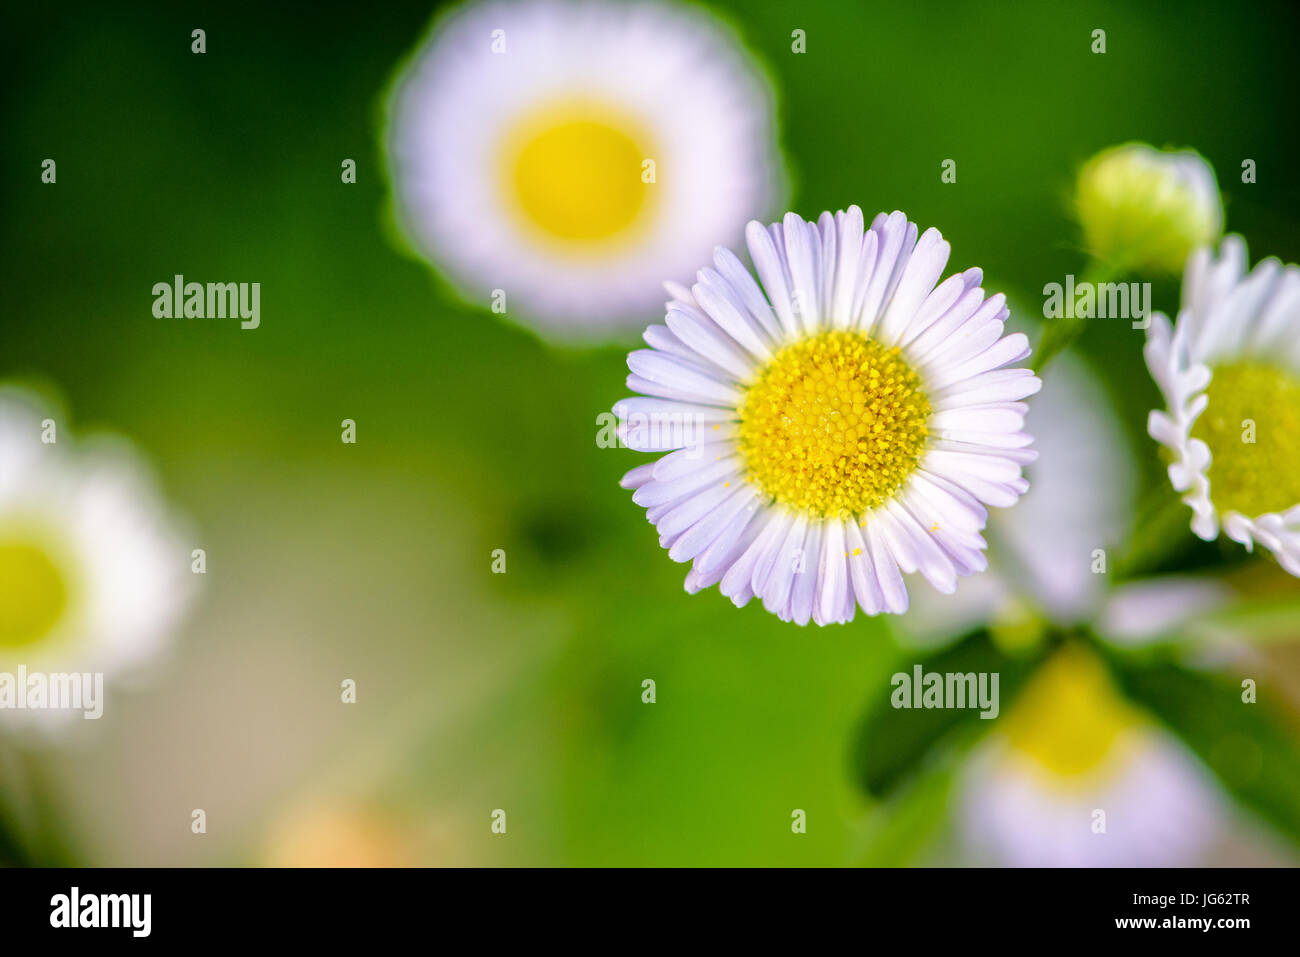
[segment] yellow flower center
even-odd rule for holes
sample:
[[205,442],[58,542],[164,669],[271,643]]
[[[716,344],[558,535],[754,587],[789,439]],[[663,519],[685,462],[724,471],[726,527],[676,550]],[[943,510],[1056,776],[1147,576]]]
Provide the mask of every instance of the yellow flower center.
[[1194,424],[1191,435],[1206,442],[1213,457],[1208,473],[1211,497],[1219,511],[1237,511],[1249,517],[1283,511],[1300,503],[1300,379],[1294,372],[1263,362],[1244,361],[1215,367],[1208,391],[1208,406]]
[[627,230],[642,217],[653,181],[643,165],[650,157],[646,138],[630,119],[589,104],[569,104],[549,108],[528,115],[507,134],[504,150],[507,188],[528,224],[549,238],[572,244],[590,244],[610,239]]
[[18,540],[0,540],[0,647],[16,648],[32,645],[47,635],[59,621],[67,605],[67,586],[59,569],[44,550],[29,542]]
[[1049,660],[1034,677],[1008,717],[1004,732],[1013,748],[1031,759],[1049,781],[1061,784],[1099,770],[1113,757],[1126,733],[1141,723],[1141,717],[1116,691],[1103,665],[1092,656],[1078,649],[1068,648]]
[[739,446],[752,480],[779,502],[819,518],[860,515],[890,499],[916,467],[928,436],[927,423],[931,408],[916,372],[905,362],[897,348],[887,348],[864,334],[829,330],[780,349],[747,391],[740,409]]

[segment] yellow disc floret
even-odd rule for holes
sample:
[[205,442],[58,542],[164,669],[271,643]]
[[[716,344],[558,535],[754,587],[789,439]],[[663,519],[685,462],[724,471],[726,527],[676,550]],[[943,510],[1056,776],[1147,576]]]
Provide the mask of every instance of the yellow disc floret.
[[0,540],[0,647],[20,647],[35,643],[49,633],[60,619],[67,603],[67,590],[64,577],[46,552],[35,545],[25,541]]
[[1142,716],[1119,695],[1102,663],[1082,649],[1068,647],[1059,652],[1038,671],[1008,717],[1004,731],[1012,748],[1030,759],[1047,780],[1062,783],[1100,772],[1119,758],[1130,731],[1143,725]]
[[591,105],[567,104],[530,115],[512,129],[504,145],[506,187],[529,226],[552,239],[570,243],[588,244],[609,240],[630,228],[642,215],[650,187],[645,172],[648,145],[634,123]]
[[852,331],[827,331],[792,344],[778,352],[747,391],[740,409],[739,444],[750,478],[778,502],[817,517],[859,516],[888,500],[915,469],[928,437],[927,422],[931,409],[919,376],[894,348],[887,348],[868,336]]
[[1249,517],[1286,510],[1300,503],[1300,377],[1290,370],[1261,362],[1244,361],[1214,367],[1206,408],[1194,425],[1191,434],[1207,443],[1213,458],[1208,472],[1211,498],[1219,511],[1237,511]]

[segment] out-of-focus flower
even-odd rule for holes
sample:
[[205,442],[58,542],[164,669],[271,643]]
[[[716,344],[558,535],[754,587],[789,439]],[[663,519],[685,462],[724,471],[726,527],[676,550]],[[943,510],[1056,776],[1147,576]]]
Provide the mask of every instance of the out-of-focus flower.
[[1285,571],[1300,577],[1300,268],[1267,258],[1246,275],[1247,253],[1243,239],[1229,235],[1216,258],[1208,248],[1197,250],[1188,263],[1177,323],[1157,312],[1147,330],[1146,362],[1166,401],[1167,411],[1151,411],[1148,428],[1152,437],[1171,451],[1170,481],[1193,511],[1191,530],[1205,541],[1217,538],[1220,529],[1250,550],[1258,543],[1274,554]]
[[407,853],[408,842],[385,817],[375,811],[354,805],[321,803],[296,809],[273,826],[265,856],[268,866],[299,868],[367,868],[412,866],[411,854]]
[[1068,353],[1062,356],[1030,406],[1025,425],[1034,436],[1039,458],[1027,471],[1032,486],[1015,509],[992,514],[987,532],[995,547],[987,573],[961,581],[955,594],[942,598],[922,593],[902,622],[902,637],[912,643],[933,647],[990,621],[1000,626],[1025,618],[1064,628],[1093,624],[1109,642],[1137,645],[1184,627],[1198,615],[1224,604],[1232,593],[1220,583],[1207,577],[1165,576],[1114,586],[1111,573],[1117,545],[1127,538],[1135,523],[1136,466],[1123,430],[1100,383],[1083,363]]
[[902,213],[879,214],[866,231],[860,208],[810,222],[791,213],[779,224],[749,223],[746,237],[762,286],[730,251],[721,248],[690,290],[672,285],[665,325],[651,326],[644,335],[651,348],[630,354],[628,387],[645,395],[616,403],[621,438],[632,449],[673,453],[624,476],[674,561],[694,562],[685,584],[690,593],[715,584],[739,607],[758,595],[768,611],[801,624],[850,621],[859,606],[868,614],[904,611],[909,604],[903,574],[919,571],[939,592],[953,592],[958,578],[986,568],[984,529],[988,506],[1011,507],[1028,487],[1021,468],[1033,459],[1021,401],[1041,385],[1029,368],[1006,368],[1030,353],[1024,334],[1004,335],[1005,300],[1001,293],[985,299],[980,269],[968,269],[935,286],[948,261],[949,245],[934,228],[921,235]]
[[1151,270],[1178,274],[1192,249],[1217,240],[1223,228],[1223,209],[1213,169],[1196,151],[1161,151],[1142,143],[1131,143],[1104,150],[1086,162],[1078,177],[1075,210],[1089,255],[1118,272]]
[[[0,390],[0,672],[15,677],[21,666],[27,675],[102,674],[109,682],[128,673],[158,651],[181,616],[191,592],[190,553],[144,465],[123,440],[100,439],[76,445],[58,421],[40,413],[36,399],[14,390]],[[70,713],[46,706],[0,710],[0,725],[31,722],[55,723]]]
[[[1084,649],[1069,647],[1049,660],[999,722],[1006,733],[993,734],[974,751],[964,772],[958,815],[966,841],[983,861],[1017,865],[1159,865],[1191,861],[1214,837],[1226,816],[1218,786],[1184,746],[1116,692],[1100,662]],[[1212,578],[1165,576],[1114,586],[1111,578],[1114,544],[1127,539],[1134,523],[1135,462],[1103,388],[1082,362],[1066,353],[1031,404],[1026,423],[1041,457],[1028,469],[1032,487],[1015,509],[993,516],[987,532],[995,547],[986,574],[962,581],[956,594],[940,599],[924,592],[903,621],[905,639],[932,646],[991,622],[999,635],[1020,620],[1061,629],[1087,625],[1113,645],[1135,645],[1175,635],[1191,644],[1227,638],[1213,630],[1203,634],[1188,623],[1226,603],[1232,592]],[[1097,810],[1105,812],[1106,833],[1093,833]]]
[[390,103],[388,146],[398,216],[414,244],[470,298],[564,338],[593,338],[644,319],[659,307],[663,277],[685,279],[717,243],[737,239],[746,220],[776,207],[782,187],[770,85],[732,32],[700,9],[651,0],[625,4],[595,0],[500,0],[463,6],[440,21],[402,71]]
[[1158,727],[1118,695],[1101,663],[1081,648],[1065,647],[1041,668],[1007,716],[1005,725],[982,743],[966,768],[961,803],[963,836],[981,857],[1014,866],[1175,866],[1192,862],[1218,833],[1222,811],[1220,795],[1211,777],[1174,737]]

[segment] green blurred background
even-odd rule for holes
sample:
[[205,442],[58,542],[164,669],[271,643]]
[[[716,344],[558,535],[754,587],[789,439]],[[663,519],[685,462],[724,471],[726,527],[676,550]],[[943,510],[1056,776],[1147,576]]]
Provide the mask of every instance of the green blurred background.
[[[379,130],[381,95],[434,12],[427,2],[278,9],[261,4],[8,7],[0,40],[6,90],[0,375],[62,395],[78,432],[105,427],[130,435],[155,463],[170,501],[193,520],[209,563],[201,599],[151,686],[111,697],[109,712],[59,749],[4,741],[3,783],[16,806],[43,792],[64,857],[91,865],[261,862],[306,807],[359,807],[390,836],[395,859],[438,864],[845,864],[859,861],[874,812],[850,780],[852,734],[869,697],[905,659],[882,620],[799,630],[752,606],[737,612],[715,589],[692,598],[617,478],[642,457],[595,446],[596,416],[624,393],[626,342],[595,351],[555,351],[524,330],[459,304],[392,238]],[[1218,171],[1231,230],[1246,234],[1253,254],[1300,260],[1294,63],[1297,19],[1294,4],[789,3],[717,3],[773,75],[795,209],[806,216],[856,203],[939,227],[954,248],[950,268],[984,267],[987,287],[1036,305],[1043,285],[1084,267],[1065,202],[1076,167],[1097,149],[1131,139],[1199,149]],[[153,318],[151,286],[174,276],[262,283],[262,328],[245,333],[235,322]],[[1140,363],[1140,342],[1094,334],[1082,346],[1105,363],[1136,449],[1156,393]],[[905,821],[881,861],[910,860]],[[1177,283],[1156,286],[1157,308],[1176,309]],[[808,834],[791,835],[790,808],[808,811]],[[488,829],[493,808],[510,815],[505,839]],[[207,810],[208,834],[190,834],[191,809]],[[338,702],[343,678],[357,680],[357,705]],[[40,162],[57,160],[57,186],[41,185]],[[508,552],[508,574],[489,574],[494,548]],[[343,418],[357,421],[357,445],[338,441]],[[206,29],[207,54],[190,53],[190,30]],[[658,682],[658,704],[640,703],[644,678]],[[1107,30],[1107,54],[1089,52],[1094,28]],[[1258,162],[1258,183],[1240,184],[1245,157]],[[344,158],[357,160],[357,184],[339,182]],[[943,159],[957,160],[957,184],[940,183]],[[793,29],[807,31],[807,54],[791,53]]]

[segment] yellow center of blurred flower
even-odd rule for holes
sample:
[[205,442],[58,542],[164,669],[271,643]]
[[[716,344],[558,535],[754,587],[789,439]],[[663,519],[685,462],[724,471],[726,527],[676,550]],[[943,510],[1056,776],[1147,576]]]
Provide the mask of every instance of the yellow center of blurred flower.
[[550,237],[571,243],[588,244],[610,239],[629,229],[643,214],[653,183],[644,182],[643,163],[649,159],[646,137],[640,133],[636,123],[595,106],[567,105],[528,115],[506,137],[507,185],[528,223]]
[[67,588],[63,575],[45,551],[33,544],[20,540],[0,540],[0,647],[24,647],[35,643],[46,636],[58,622],[67,605]]
[[887,348],[862,333],[832,330],[806,338],[779,351],[747,391],[740,409],[739,445],[750,475],[766,493],[785,505],[818,517],[858,516],[890,499],[916,467],[928,436],[927,424],[931,409],[917,373],[904,361],[897,348]]
[[1078,649],[1069,648],[1055,655],[1036,674],[1008,717],[1004,732],[1013,748],[1033,761],[1049,780],[1060,783],[1097,771],[1116,755],[1126,733],[1140,725],[1142,718],[1116,691],[1103,665],[1092,656]]
[[316,807],[298,811],[275,826],[267,853],[267,863],[274,867],[307,868],[368,868],[409,866],[408,841],[403,839],[385,819],[361,810],[337,807]]
[[1243,361],[1215,367],[1208,391],[1208,406],[1193,426],[1191,435],[1206,442],[1213,457],[1208,473],[1211,498],[1219,511],[1237,511],[1249,517],[1284,511],[1300,503],[1300,378],[1292,371],[1262,362]]

